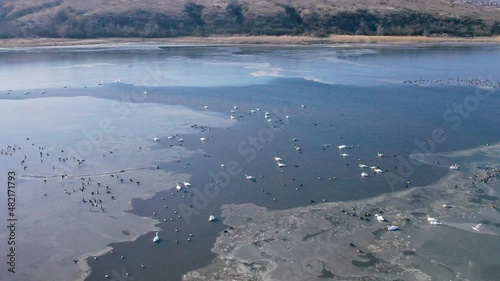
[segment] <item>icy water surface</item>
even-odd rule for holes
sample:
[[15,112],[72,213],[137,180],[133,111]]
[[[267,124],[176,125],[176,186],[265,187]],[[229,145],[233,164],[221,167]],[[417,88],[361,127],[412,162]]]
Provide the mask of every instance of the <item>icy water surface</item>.
[[[16,170],[19,176],[19,215],[25,218],[25,228],[19,228],[19,264],[26,264],[14,280],[78,279],[82,270],[90,274],[85,280],[104,280],[106,275],[117,280],[180,280],[183,274],[209,264],[216,255],[210,251],[222,230],[227,229],[221,218],[223,204],[251,203],[269,210],[284,210],[335,201],[358,200],[417,186],[426,186],[446,176],[455,160],[437,157],[426,165],[414,161],[409,155],[456,151],[497,143],[500,138],[498,111],[500,104],[497,87],[498,73],[493,62],[500,58],[499,47],[493,46],[424,48],[420,47],[326,46],[297,47],[211,46],[115,47],[9,50],[0,51],[0,71],[2,94],[0,102],[1,148],[5,150],[15,144],[22,148],[11,155],[2,155],[2,171]],[[61,254],[39,263],[31,255],[49,250]],[[36,228],[36,222],[53,216],[48,227]],[[359,164],[379,167],[383,172],[377,175],[371,168],[360,168]],[[152,244],[155,230],[159,230],[160,243]],[[275,156],[279,156],[287,167],[278,167]],[[52,240],[34,238],[53,234],[59,228]],[[97,207],[82,202],[90,199],[98,202]],[[214,223],[207,222],[209,214],[218,217]],[[185,188],[181,181],[189,181],[193,186]],[[61,245],[57,237],[70,237]],[[59,157],[68,158],[68,164],[61,164]],[[256,181],[245,180],[245,175],[254,176]],[[174,190],[178,182],[182,187],[181,193]],[[109,253],[93,259],[101,250]],[[422,249],[432,248],[432,244],[425,244]],[[86,161],[79,166],[76,159]],[[25,153],[29,158],[22,164]]]

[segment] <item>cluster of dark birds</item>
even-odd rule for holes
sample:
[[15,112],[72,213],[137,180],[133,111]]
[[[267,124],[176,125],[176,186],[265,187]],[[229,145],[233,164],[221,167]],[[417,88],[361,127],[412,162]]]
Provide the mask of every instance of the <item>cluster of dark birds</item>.
[[[90,175],[68,175],[68,173],[57,173],[60,167],[52,166],[53,175],[35,176],[43,180],[44,185],[51,185],[51,180],[58,179],[79,179],[76,183],[70,182],[71,185],[76,185],[72,188],[64,188],[63,193],[69,196],[81,193],[82,197],[79,204],[86,205],[89,212],[95,212],[106,213],[105,205],[116,199],[112,189],[118,187],[101,175],[97,178]],[[85,159],[79,159],[73,156],[66,155],[64,149],[47,152],[44,146],[37,146],[29,140],[31,139],[26,137],[27,147],[31,145],[32,149],[23,149],[17,144],[9,145],[0,150],[0,155],[13,156],[21,151],[25,153],[20,162],[24,171],[29,171],[28,167],[38,170],[34,163],[38,162],[42,165],[50,165],[50,163],[59,162],[64,166],[77,168],[84,167],[86,163]],[[109,174],[109,177],[115,179],[118,185],[125,184],[133,184],[137,186],[142,186],[141,182],[125,175],[126,170],[121,170]],[[185,188],[176,192],[171,192],[171,195],[181,194],[182,198],[187,198],[187,196],[194,196],[194,193],[188,192]],[[174,217],[181,219],[180,213],[176,210],[172,210],[173,216],[164,218],[162,222],[174,221]],[[202,132],[211,132],[209,127],[195,124],[190,127]],[[180,135],[176,135],[170,139],[178,143],[176,145],[182,146],[182,142],[175,140]],[[187,233],[187,241],[191,241],[194,237],[194,233]],[[113,155],[113,150],[102,154],[102,157]],[[57,181],[57,185],[63,187],[68,185]],[[44,196],[48,196],[50,189],[46,189]],[[168,209],[167,204],[162,204],[164,210]],[[159,215],[155,210],[152,215],[155,217]],[[182,163],[181,160],[176,160],[171,163]],[[180,233],[180,229],[176,228],[173,231]],[[38,148],[35,155],[32,154],[36,147]],[[177,238],[172,242],[181,243]],[[146,268],[145,264],[141,264],[141,268]],[[189,163],[184,163],[185,167],[189,166]],[[139,147],[138,152],[142,151],[142,147]],[[124,260],[124,254],[119,257]],[[72,260],[76,264],[79,260]],[[162,196],[161,201],[166,200]],[[156,170],[161,168],[157,165]],[[194,207],[191,203],[190,207]],[[113,249],[110,253],[114,253]],[[93,260],[97,260],[96,256]]]
[[408,84],[429,85],[433,84],[436,85],[462,85],[482,87],[499,88],[500,86],[500,81],[492,81],[488,79],[472,79],[460,78],[455,78],[439,79],[435,80],[425,79],[407,80],[403,81],[403,84]]

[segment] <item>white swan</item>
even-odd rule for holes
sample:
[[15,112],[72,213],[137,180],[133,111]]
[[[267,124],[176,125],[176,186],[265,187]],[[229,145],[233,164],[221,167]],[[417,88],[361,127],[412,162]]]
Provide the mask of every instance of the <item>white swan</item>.
[[236,118],[235,116],[231,115],[230,114],[230,119],[233,120],[237,119]]
[[448,168],[451,170],[458,170],[459,166],[458,164],[455,164],[451,166]]
[[255,181],[255,178],[254,177],[249,175],[245,175],[245,177],[246,179],[251,181]]
[[179,138],[178,141],[179,142],[184,142],[184,139],[183,138]]
[[189,182],[185,181],[183,181],[184,186],[186,187],[190,187],[191,185]]
[[157,142],[161,139],[158,138],[157,137],[153,138],[154,141]]
[[360,174],[362,175],[360,176],[364,177],[368,177],[368,173],[364,172]]
[[302,103],[301,107],[304,108],[307,106],[303,104]]
[[204,137],[201,137],[200,140],[202,141],[206,141],[208,139]]
[[377,220],[382,222],[386,220],[384,219],[383,216],[376,214],[375,213],[375,217]]
[[383,171],[381,169],[377,168],[373,170],[374,172],[378,174],[378,173],[382,173]]
[[287,164],[280,162],[276,163],[278,164],[278,167],[287,167]]
[[430,222],[435,221],[439,221],[435,218],[433,218],[428,215],[427,216],[427,220]]
[[153,239],[153,243],[155,243],[159,241],[160,239],[158,235],[158,232],[156,232],[156,234],[154,238]]
[[368,166],[363,164],[362,164],[357,165],[361,168],[368,168]]
[[340,145],[336,147],[338,147],[338,149],[345,149],[350,147],[346,145]]
[[168,136],[167,139],[171,140],[175,138],[174,136]]
[[206,105],[205,107],[204,105],[204,109],[207,110],[210,108]]
[[280,157],[276,156],[274,157],[275,161],[282,161],[284,160]]
[[391,226],[387,226],[387,229],[390,231],[395,231],[399,229],[399,227],[394,225],[389,225]]
[[225,164],[221,164],[221,166],[223,169],[226,165]]
[[182,188],[178,183],[176,186],[177,191],[180,191]]
[[217,218],[213,215],[210,215],[208,220],[211,221],[215,221],[216,219]]
[[482,225],[482,223],[477,224],[476,226],[472,227],[475,231],[480,232],[480,228]]
[[296,152],[297,151],[301,151],[302,149],[301,148],[297,146],[298,147],[295,147]]
[[377,156],[380,157],[384,157],[386,156],[378,151],[377,152]]
[[430,221],[430,224],[433,225],[442,225],[442,222],[441,222],[437,220],[433,221]]
[[345,157],[350,157],[350,155],[346,153],[342,153],[344,154],[340,154],[340,156]]

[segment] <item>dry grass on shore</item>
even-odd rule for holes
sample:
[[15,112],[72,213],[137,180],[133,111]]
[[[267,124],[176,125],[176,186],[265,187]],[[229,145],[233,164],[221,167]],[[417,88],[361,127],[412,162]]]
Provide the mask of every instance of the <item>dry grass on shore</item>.
[[31,47],[79,46],[90,45],[137,43],[150,44],[275,44],[279,45],[296,44],[302,45],[317,44],[353,43],[360,44],[423,44],[432,43],[436,44],[441,43],[500,43],[500,36],[492,37],[476,37],[472,38],[450,37],[399,36],[364,36],[342,35],[333,35],[323,38],[303,36],[229,36],[195,37],[163,38],[111,38],[89,39],[68,39],[46,38],[12,39],[8,39],[0,40],[0,48]]

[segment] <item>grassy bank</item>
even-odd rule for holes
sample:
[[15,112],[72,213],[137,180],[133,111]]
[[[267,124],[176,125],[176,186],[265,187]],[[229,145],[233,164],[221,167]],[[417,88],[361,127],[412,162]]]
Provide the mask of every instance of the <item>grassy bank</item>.
[[153,39],[135,38],[111,38],[89,39],[67,39],[45,38],[7,39],[0,40],[0,48],[31,47],[73,46],[86,45],[119,44],[137,44],[141,43],[148,44],[280,44],[284,45],[289,44],[307,45],[312,44],[332,44],[345,43],[368,44],[429,44],[452,43],[500,43],[500,36],[490,37],[476,37],[472,38],[452,37],[435,37],[413,36],[376,36],[333,35],[323,38],[304,36],[224,36],[202,37],[155,38]]

